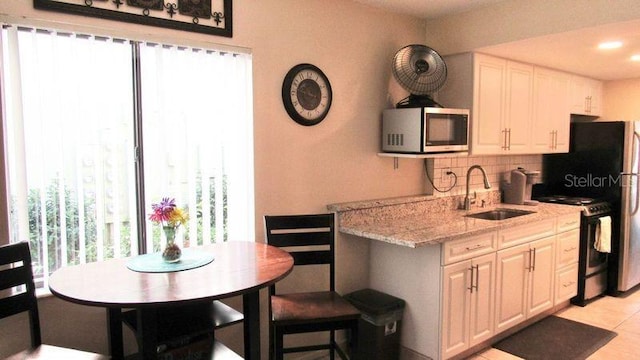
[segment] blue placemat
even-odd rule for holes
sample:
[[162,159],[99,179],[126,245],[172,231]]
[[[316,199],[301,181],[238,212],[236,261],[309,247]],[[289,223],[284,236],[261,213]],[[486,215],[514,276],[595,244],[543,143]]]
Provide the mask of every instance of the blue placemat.
[[150,272],[154,273],[182,271],[192,269],[206,265],[212,262],[214,258],[213,254],[206,252],[187,248],[183,248],[181,258],[178,262],[170,263],[164,262],[160,253],[156,253],[139,255],[132,258],[128,261],[126,266],[131,270],[139,272]]

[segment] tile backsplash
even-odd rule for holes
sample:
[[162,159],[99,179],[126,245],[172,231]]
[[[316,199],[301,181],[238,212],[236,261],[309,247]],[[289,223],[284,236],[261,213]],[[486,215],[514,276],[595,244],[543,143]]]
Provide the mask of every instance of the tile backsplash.
[[[535,155],[491,156],[476,156],[435,158],[433,166],[434,170],[433,179],[435,187],[441,190],[452,189],[445,192],[440,192],[434,189],[433,196],[440,196],[464,195],[466,191],[466,175],[469,168],[474,165],[481,165],[485,170],[491,185],[491,190],[495,190],[500,189],[501,182],[505,180],[509,182],[510,176],[510,171],[519,167],[523,168],[530,171],[542,171],[542,155],[537,154]],[[482,175],[479,170],[475,170],[471,173],[470,184],[470,190],[480,192],[484,191]],[[451,171],[451,175],[446,174]],[[455,186],[451,187],[455,182]]]

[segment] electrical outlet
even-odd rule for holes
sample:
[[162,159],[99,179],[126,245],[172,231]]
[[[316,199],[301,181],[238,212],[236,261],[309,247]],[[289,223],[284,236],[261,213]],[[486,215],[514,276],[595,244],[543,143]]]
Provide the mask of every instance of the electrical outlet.
[[446,168],[442,168],[441,177],[441,179],[446,179],[451,176],[452,172],[452,168],[448,167]]

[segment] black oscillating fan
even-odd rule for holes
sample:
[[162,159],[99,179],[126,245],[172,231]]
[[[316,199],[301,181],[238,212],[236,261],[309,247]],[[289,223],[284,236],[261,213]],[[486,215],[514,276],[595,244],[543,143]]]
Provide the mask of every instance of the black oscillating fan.
[[447,70],[445,62],[439,54],[431,48],[425,45],[413,44],[404,47],[398,50],[394,57],[392,70],[394,77],[402,87],[410,93],[410,95],[396,104],[397,108],[416,107],[443,107],[431,98],[431,94],[437,91],[444,85],[447,75]]

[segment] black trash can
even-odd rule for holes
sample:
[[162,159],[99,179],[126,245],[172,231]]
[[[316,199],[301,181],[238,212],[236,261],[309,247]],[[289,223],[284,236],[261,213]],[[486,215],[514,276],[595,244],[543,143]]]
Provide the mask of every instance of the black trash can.
[[359,323],[357,349],[354,358],[356,360],[390,360],[399,359],[400,344],[401,322],[405,305],[405,301],[385,293],[380,292],[372,289],[363,289],[348,294],[344,297],[362,312],[362,316]]

